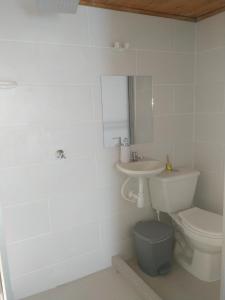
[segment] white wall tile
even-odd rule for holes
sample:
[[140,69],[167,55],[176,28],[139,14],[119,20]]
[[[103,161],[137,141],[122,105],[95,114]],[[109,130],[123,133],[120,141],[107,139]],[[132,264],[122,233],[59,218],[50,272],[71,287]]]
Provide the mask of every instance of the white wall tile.
[[124,240],[125,241],[131,238],[131,230],[128,215],[129,214],[121,213],[104,219],[101,224],[101,236],[103,245],[103,249],[108,255],[112,256],[123,251],[124,244]]
[[194,52],[195,46],[195,24],[190,22],[186,22],[182,21],[174,20],[173,37],[173,49],[177,51],[192,52]]
[[10,132],[14,130],[9,130],[0,129],[1,144],[2,146],[0,149],[0,163],[1,167],[7,167],[11,165],[12,165],[14,156],[15,154],[14,141],[9,133]]
[[223,141],[224,137],[224,129],[225,131],[224,125],[225,121],[224,116],[224,114],[214,113],[207,113],[203,114],[197,114],[196,117],[196,139],[200,141],[204,141],[219,142]]
[[23,202],[36,201],[42,199],[46,199],[50,190],[49,187],[49,181],[48,177],[51,178],[51,168],[47,168],[41,164],[37,166],[22,167],[12,168],[5,168],[0,170],[1,175],[4,180],[0,182],[1,189],[0,187],[0,192],[2,201],[5,205],[12,204],[17,204]]
[[34,1],[22,1],[10,0],[6,2],[1,2],[0,7],[0,40],[9,40],[41,42],[55,43],[64,44],[62,43],[77,44],[88,44],[88,33],[87,12],[87,8],[79,5],[76,15],[70,14],[61,14],[41,13],[38,9]]
[[168,143],[171,141],[172,135],[172,123],[173,117],[171,116],[156,116],[158,117],[154,117],[154,124],[153,122],[154,130],[154,136],[153,138],[155,143],[159,144],[159,142],[162,146],[162,143]]
[[20,83],[39,84],[87,84],[92,83],[96,75],[92,67],[92,51],[90,47],[85,47],[66,45],[42,44],[27,43],[17,42],[0,42],[0,63],[2,67],[0,72],[1,78],[8,78],[12,80],[15,80]]
[[177,86],[174,88],[174,92],[175,112],[178,113],[193,113],[194,91],[193,86],[192,86],[186,85],[188,86]]
[[214,49],[208,51],[200,52],[199,52],[197,56],[197,82],[199,83],[210,82],[224,82],[225,80],[225,67],[224,69],[225,53],[224,48],[216,48]]
[[50,234],[44,236],[30,239],[20,242],[14,244],[8,245],[8,252],[9,264],[11,275],[11,279],[15,280],[14,279],[21,276],[46,267],[55,263],[54,258],[55,260],[54,251],[54,245],[51,238]]
[[193,166],[193,142],[184,142],[180,143],[179,141],[174,144],[174,161],[175,167],[184,167],[189,168]]
[[93,45],[111,47],[116,40],[122,43],[126,42],[130,43],[131,48],[147,49],[170,50],[172,49],[172,43],[173,25],[171,21],[169,20],[156,17],[150,17],[136,14],[117,12],[110,10],[101,10],[93,8],[89,8],[90,30],[91,41]]
[[93,104],[94,114],[94,120],[101,122],[102,120],[102,115],[103,117],[102,110],[102,104],[101,93],[101,89],[100,80],[97,85],[93,85],[91,88],[92,104]]
[[220,143],[208,142],[199,142],[199,141],[195,143],[195,164],[196,168],[200,171],[207,172],[217,172],[222,169],[224,156],[224,148]]
[[102,229],[102,239],[110,243],[113,239],[124,240],[130,237],[131,232],[130,231],[128,214],[124,213],[120,213],[103,219],[102,224],[101,231]]
[[38,63],[39,51],[34,44],[27,43],[5,42],[0,41],[0,59],[1,69],[0,74],[1,78],[7,78],[11,80],[14,80],[18,82],[31,82],[38,78]]
[[192,142],[193,140],[193,116],[191,115],[180,115],[176,116],[175,116],[172,121],[172,128],[171,137],[172,141],[177,142]]
[[34,202],[32,203],[6,207],[4,210],[4,222],[5,232],[6,238],[8,243],[11,243],[44,234],[48,233],[50,230],[48,203],[47,201],[41,201],[39,202]]
[[[47,132],[41,128],[37,127],[17,126],[10,127],[0,127],[0,134],[2,137],[0,144],[2,155],[0,161],[0,167],[14,166],[18,166],[23,165],[43,162],[49,160],[48,151],[49,153],[50,146]],[[10,149],[10,151],[7,150]]]
[[122,211],[126,211],[127,207],[131,205],[133,205],[132,204],[123,200],[121,196],[120,190],[120,186],[119,184],[111,187],[98,188],[95,193],[96,195],[96,199],[99,199],[99,218],[111,216]]
[[55,281],[54,275],[53,268],[49,267],[48,268],[44,268],[28,274],[17,278],[12,281],[12,284],[14,293],[14,297],[17,299],[22,299],[31,295],[36,294],[41,292],[55,287],[56,286]]
[[172,86],[168,86],[156,85],[157,86],[153,86],[153,94],[154,104],[153,109],[154,115],[163,114],[168,114],[173,113],[174,109],[174,105],[173,88]]
[[85,84],[92,83],[94,79],[94,71],[92,67],[92,49],[85,47],[80,47],[52,45],[43,44],[38,47],[39,50],[37,58],[38,66],[36,72],[36,78],[34,78],[34,82],[53,84]]
[[170,83],[172,84],[193,83],[193,74],[194,58],[193,54],[181,53],[162,52],[150,51],[138,51],[137,66],[137,71],[139,75],[149,75],[153,76],[153,83]]
[[120,178],[115,166],[116,162],[118,162],[119,158],[119,149],[115,148],[108,148],[98,152],[96,158],[96,180],[97,186],[98,188],[117,185],[120,181]]
[[85,86],[20,86],[11,93],[0,90],[0,123],[7,124],[46,124],[44,123],[51,124],[64,125],[65,123],[73,123],[76,121],[89,121],[94,119],[94,112],[91,95],[91,87]]
[[84,187],[82,192],[79,189],[79,184],[74,190],[72,195],[64,193],[60,197],[55,196],[52,200],[51,198],[50,202],[51,218],[53,231],[56,232],[68,229],[74,226],[81,225],[87,223],[93,222],[98,220],[98,214],[99,204],[98,200],[93,193],[93,190],[89,187]]
[[140,209],[134,206],[130,206],[128,211],[127,212],[128,223],[129,223],[131,228],[130,233],[131,239],[133,236],[133,228],[137,222],[139,222],[143,220],[148,220],[152,218],[152,213],[150,205],[149,199],[146,199],[145,207],[141,208]]
[[109,265],[111,265],[111,259],[115,254],[116,253],[120,256],[125,260],[130,260],[133,256],[134,258],[135,252],[133,243],[133,239],[131,238],[123,240],[121,240],[116,242],[115,240],[112,248],[107,248],[108,245],[104,245],[106,246],[104,250],[105,258],[105,260],[109,262]]
[[199,51],[220,47],[225,45],[225,17],[224,13],[221,13],[201,21],[197,25],[197,46]]
[[94,176],[94,169],[95,171],[94,162],[90,159],[80,159],[70,160],[69,159],[64,161],[59,161],[58,164],[52,164],[52,168],[48,175],[52,177],[48,179],[49,183],[50,193],[53,197],[63,195],[74,195],[74,193],[77,189],[79,191],[84,189],[88,186],[90,189],[94,184],[93,180]]
[[55,163],[51,163],[18,168],[7,168],[0,170],[0,172],[4,178],[0,185],[1,187],[0,192],[3,203],[8,204],[13,204],[32,201],[57,197],[64,195],[70,196],[75,194],[76,191],[84,190],[87,185],[90,188],[94,186],[95,182],[95,168],[93,160],[89,159],[79,159],[71,160],[67,159],[66,161],[58,161]]
[[118,51],[114,49],[103,48],[99,48],[93,47],[95,48],[90,48],[89,55],[90,70],[95,78],[94,84],[99,83],[100,79],[100,75],[125,75],[129,74],[134,75],[136,72],[136,52],[131,50],[123,51]]
[[196,193],[196,204],[200,206],[201,208],[218,213],[222,214],[223,212],[223,175],[221,172],[201,172],[201,175],[200,175]]
[[93,157],[97,146],[96,143],[97,142],[96,125],[91,122],[86,122],[88,123],[83,122],[75,125],[66,126],[70,128],[60,128],[54,129],[54,127],[47,130],[49,138],[50,148],[52,159],[55,159],[55,151],[58,149],[63,149],[65,152],[68,159],[75,157]]
[[191,115],[176,115],[174,116],[165,116],[155,117],[154,120],[154,141],[158,143],[176,141],[176,142],[180,141],[192,141],[193,137],[193,116]]
[[[67,230],[54,233],[52,238],[55,250],[55,257],[56,261],[60,262],[66,259],[92,252],[99,249],[100,245],[100,236],[99,227],[98,223],[89,223],[74,227]],[[62,226],[59,230],[64,228]]]
[[0,127],[0,132],[1,140],[0,144],[1,148],[0,167],[14,166],[18,166],[36,163],[46,163],[50,161],[56,162],[56,156],[55,154],[58,149],[62,149],[65,151],[67,159],[71,159],[75,157],[89,157],[93,156],[95,152],[97,139],[96,126],[93,122],[87,122],[71,123],[72,121],[66,120],[62,126],[58,124],[35,126],[22,126]]
[[85,276],[86,274],[90,274],[96,272],[101,269],[105,267],[108,267],[110,265],[106,265],[105,261],[105,257],[103,255],[101,251],[94,251],[88,254],[76,257],[74,257],[63,262],[62,262],[54,267],[54,273],[55,281],[58,285],[66,283],[70,281],[72,281]]
[[211,113],[218,112],[223,112],[224,110],[225,96],[225,84],[223,83],[218,83],[212,82],[210,83],[206,82],[208,83],[197,85],[196,88],[196,112],[207,112]]

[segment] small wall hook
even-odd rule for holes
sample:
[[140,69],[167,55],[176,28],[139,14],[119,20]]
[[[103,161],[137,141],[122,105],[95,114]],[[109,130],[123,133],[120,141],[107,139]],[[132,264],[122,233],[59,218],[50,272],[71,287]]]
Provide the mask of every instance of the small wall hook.
[[64,151],[65,150],[57,150],[56,153],[56,158],[61,160],[62,159],[66,159],[66,157]]
[[113,48],[120,51],[128,50],[130,48],[130,44],[129,42],[121,43],[119,41],[115,41],[113,44]]
[[120,49],[120,47],[121,47],[119,42],[117,40],[115,43],[114,41],[113,48],[116,49]]

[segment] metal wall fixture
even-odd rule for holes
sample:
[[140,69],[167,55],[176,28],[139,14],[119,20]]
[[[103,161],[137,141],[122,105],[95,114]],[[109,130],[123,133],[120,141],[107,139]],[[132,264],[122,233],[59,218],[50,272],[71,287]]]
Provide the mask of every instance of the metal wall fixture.
[[60,160],[65,159],[66,159],[66,156],[64,150],[60,149],[56,151],[56,158]]
[[130,48],[130,44],[129,42],[121,43],[119,41],[115,41],[113,44],[113,48],[116,50],[122,51],[127,50]]

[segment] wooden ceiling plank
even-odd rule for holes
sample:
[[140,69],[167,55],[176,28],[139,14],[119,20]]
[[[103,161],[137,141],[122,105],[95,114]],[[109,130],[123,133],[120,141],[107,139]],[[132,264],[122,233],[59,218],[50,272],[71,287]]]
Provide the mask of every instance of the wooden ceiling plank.
[[102,8],[141,14],[156,16],[170,18],[189,21],[194,22],[216,14],[220,12],[225,11],[225,0],[81,0],[79,4],[89,6],[98,7]]
[[217,14],[221,13],[225,11],[225,6],[223,7],[222,7],[216,10],[212,11],[209,12],[204,14],[197,17],[197,21],[200,21],[207,18]]
[[81,0],[80,3],[81,5],[95,7],[101,8],[114,10],[117,11],[123,11],[133,13],[142,14],[146,15],[162,17],[175,19],[187,21],[192,22],[196,22],[197,20],[197,18],[196,17],[192,17],[179,15],[166,13],[153,11],[150,11],[142,9],[137,9],[123,6],[110,5],[102,3],[101,4],[93,2],[90,3],[88,0]]

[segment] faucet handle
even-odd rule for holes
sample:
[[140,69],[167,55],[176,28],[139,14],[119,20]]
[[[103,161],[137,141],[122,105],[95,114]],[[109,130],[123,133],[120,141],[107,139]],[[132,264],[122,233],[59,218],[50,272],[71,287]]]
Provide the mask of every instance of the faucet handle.
[[131,154],[131,161],[136,161],[145,159],[144,158],[144,156],[143,155],[139,155],[138,152],[134,151],[132,151]]
[[133,161],[137,161],[138,159],[138,152],[134,151],[132,151],[131,154],[131,160]]

